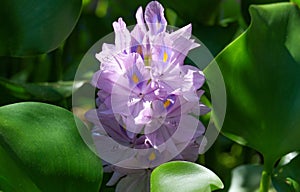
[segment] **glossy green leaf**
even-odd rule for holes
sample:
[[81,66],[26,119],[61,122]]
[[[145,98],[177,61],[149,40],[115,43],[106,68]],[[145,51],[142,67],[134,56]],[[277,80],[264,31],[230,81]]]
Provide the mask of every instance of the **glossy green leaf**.
[[151,192],[180,192],[184,191],[193,192],[208,192],[223,188],[223,184],[221,180],[213,172],[206,168],[200,165],[194,163],[182,161],[172,161],[174,162],[169,162],[161,165],[154,170],[151,175]]
[[293,159],[287,164],[283,166],[276,168],[274,175],[273,173],[272,181],[274,186],[278,192],[284,192],[289,191],[296,192],[300,192],[300,171],[299,173],[300,167],[300,157],[299,155]]
[[0,36],[0,55],[19,56],[23,56],[34,55],[48,52],[58,47],[69,35],[73,29],[79,17],[81,9],[81,0],[43,0],[45,1],[37,0],[12,0],[10,1],[5,1],[1,2],[0,13],[0,29],[1,27]]
[[[20,191],[21,188],[24,192],[39,191],[98,191],[102,180],[102,171],[101,160],[89,149],[80,136],[78,132],[73,114],[62,108],[52,105],[42,103],[24,102],[0,107],[0,189],[7,191]],[[77,118],[77,126],[84,126]]]
[[288,153],[300,149],[300,142],[299,138],[300,134],[300,120],[299,116],[300,106],[300,57],[299,52],[300,48],[299,44],[300,40],[300,11],[298,7],[291,3],[279,3],[267,5],[252,6],[250,10],[252,18],[252,22],[248,30],[221,52],[216,59],[220,67],[225,81],[227,92],[227,110],[225,120],[222,131],[226,136],[239,143],[250,146],[263,154],[265,163],[270,170],[274,164],[279,158]]
[[263,4],[268,4],[280,2],[286,2],[289,0],[241,0],[241,8],[243,17],[247,24],[250,24],[250,19],[251,21],[250,17],[249,8],[250,6],[256,4],[254,5]]

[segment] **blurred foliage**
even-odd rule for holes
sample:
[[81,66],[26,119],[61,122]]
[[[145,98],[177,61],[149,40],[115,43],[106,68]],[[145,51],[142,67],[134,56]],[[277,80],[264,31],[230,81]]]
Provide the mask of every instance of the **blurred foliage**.
[[[9,1],[4,1],[0,9],[0,25],[1,29],[0,34],[0,56],[4,55],[17,56],[26,56],[40,54],[56,49],[69,35],[73,29],[79,17],[81,8],[81,0],[74,0],[70,1],[66,0],[46,0],[42,1],[30,0],[24,1],[13,0]],[[62,6],[65,9],[61,9]]]

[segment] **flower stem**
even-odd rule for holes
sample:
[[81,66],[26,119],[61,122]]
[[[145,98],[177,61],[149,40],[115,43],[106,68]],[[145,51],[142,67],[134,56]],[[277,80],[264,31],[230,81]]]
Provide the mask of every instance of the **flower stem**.
[[270,181],[271,177],[269,173],[268,173],[264,170],[263,170],[261,179],[260,184],[260,192],[268,192],[269,187],[270,183]]
[[273,161],[265,161],[264,165],[264,169],[262,173],[261,181],[260,182],[260,190],[258,191],[263,192],[268,192],[270,184],[272,171],[273,171],[273,163],[270,163]]

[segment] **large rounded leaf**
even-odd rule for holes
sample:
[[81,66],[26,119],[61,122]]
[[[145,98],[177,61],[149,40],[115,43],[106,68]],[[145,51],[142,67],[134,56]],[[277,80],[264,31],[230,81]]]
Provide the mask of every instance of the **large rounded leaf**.
[[269,5],[251,6],[250,11],[252,18],[252,22],[248,30],[220,53],[216,59],[222,71],[227,90],[228,105],[225,120],[222,131],[227,136],[235,141],[252,147],[260,152],[264,155],[265,162],[271,168],[277,159],[289,152],[300,149],[300,53],[300,10],[294,3],[278,3]]
[[[102,171],[101,160],[89,149],[80,136],[77,130],[74,117],[70,112],[62,108],[48,104],[29,102],[24,102],[0,107],[0,189],[7,191],[20,191],[21,188],[24,192],[39,191],[99,191],[102,176]],[[77,125],[83,125],[78,119]]]
[[154,170],[151,175],[151,191],[154,192],[207,192],[223,188],[223,184],[221,180],[213,172],[206,168],[197,164],[189,162],[181,161],[172,161],[174,162],[169,162],[161,165]]
[[39,54],[48,52],[56,48],[66,39],[73,29],[79,17],[81,9],[81,0],[10,0],[10,1],[1,1],[0,14],[0,55],[23,56]]

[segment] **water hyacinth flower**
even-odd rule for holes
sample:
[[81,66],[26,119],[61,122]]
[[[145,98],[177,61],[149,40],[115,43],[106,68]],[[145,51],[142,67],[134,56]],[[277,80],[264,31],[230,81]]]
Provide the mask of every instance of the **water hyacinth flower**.
[[167,161],[176,160],[196,161],[199,153],[203,148],[205,141],[204,135],[205,129],[197,117],[206,113],[210,110],[199,101],[203,91],[200,89],[205,81],[204,75],[198,68],[183,64],[189,51],[199,46],[191,37],[192,28],[191,24],[172,32],[167,30],[167,22],[164,16],[164,9],[161,4],[156,1],[152,1],[147,6],[144,14],[141,6],[137,11],[136,16],[137,24],[132,31],[128,30],[124,21],[120,17],[113,25],[115,36],[115,44],[103,44],[102,49],[96,56],[100,63],[100,69],[93,75],[92,85],[98,88],[96,103],[97,108],[86,113],[86,118],[94,124],[92,134],[96,148],[104,162],[105,171],[114,173],[107,185],[113,185],[117,183],[116,191],[149,191],[149,176],[155,167]]

